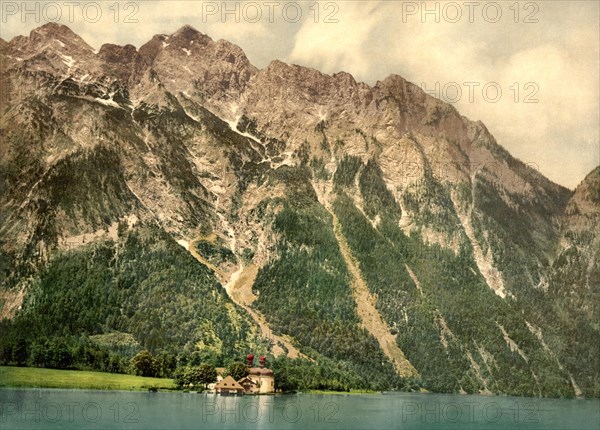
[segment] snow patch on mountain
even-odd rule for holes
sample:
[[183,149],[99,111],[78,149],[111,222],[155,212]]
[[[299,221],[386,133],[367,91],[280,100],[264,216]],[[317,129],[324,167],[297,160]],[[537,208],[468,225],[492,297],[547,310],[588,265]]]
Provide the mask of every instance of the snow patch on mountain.
[[105,99],[96,97],[96,98],[92,99],[96,102],[103,104],[103,105],[117,108],[122,109],[122,107],[111,98],[109,99]]
[[70,68],[69,69],[73,67],[75,65],[75,61],[72,56],[67,55],[60,53],[58,53],[59,55],[62,59],[65,64],[66,65]]
[[237,116],[235,120],[224,120],[229,126],[231,130],[244,137],[249,138],[256,142],[257,143],[262,145],[262,142],[259,140],[254,136],[249,133],[245,132],[241,132],[237,129],[237,125],[241,116]]

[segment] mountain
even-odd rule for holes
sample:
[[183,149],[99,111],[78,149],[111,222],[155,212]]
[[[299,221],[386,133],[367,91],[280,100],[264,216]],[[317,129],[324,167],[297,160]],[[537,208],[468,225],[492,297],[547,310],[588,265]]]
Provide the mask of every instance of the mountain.
[[[1,179],[2,325],[0,360],[6,363],[123,370],[128,354],[145,347],[162,360],[165,375],[193,359],[223,365],[252,351],[276,356],[274,364],[288,387],[317,388],[424,389],[441,392],[487,392],[535,396],[598,396],[598,301],[598,168],[573,192],[553,183],[530,166],[511,156],[480,122],[469,121],[452,106],[430,96],[396,74],[370,86],[343,72],[332,75],[275,60],[262,70],[253,66],[239,47],[186,26],[171,35],[157,35],[140,48],[105,44],[96,52],[64,25],[48,24],[0,45],[1,75],[5,97],[1,110]],[[68,350],[66,363],[60,355],[39,352]]]

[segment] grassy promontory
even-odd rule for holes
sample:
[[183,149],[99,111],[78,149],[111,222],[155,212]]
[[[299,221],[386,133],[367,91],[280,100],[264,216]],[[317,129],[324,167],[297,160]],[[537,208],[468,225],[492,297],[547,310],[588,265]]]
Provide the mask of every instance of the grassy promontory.
[[63,370],[41,368],[23,367],[0,366],[0,388],[5,387],[57,388],[93,389],[141,391],[150,390],[176,390],[175,382],[171,379],[145,377],[123,374],[108,373],[91,371]]

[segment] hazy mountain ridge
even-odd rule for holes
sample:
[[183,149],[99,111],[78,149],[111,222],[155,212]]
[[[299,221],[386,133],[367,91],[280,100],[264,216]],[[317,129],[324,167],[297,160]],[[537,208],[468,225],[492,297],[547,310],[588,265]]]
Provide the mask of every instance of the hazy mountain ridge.
[[[105,45],[96,53],[65,26],[49,24],[1,45],[2,81],[9,95],[2,108],[2,183],[0,240],[7,260],[5,314],[12,316],[40,269],[51,262],[56,249],[78,248],[91,240],[121,240],[143,225],[154,224],[185,246],[213,233],[222,246],[237,257],[237,264],[260,266],[254,289],[259,298],[256,305],[277,333],[289,335],[303,353],[349,363],[356,375],[368,364],[329,339],[348,338],[381,356],[372,332],[357,329],[363,326],[352,300],[347,264],[340,260],[340,239],[347,241],[386,324],[398,334],[398,344],[431,390],[485,390],[523,394],[568,395],[579,382],[585,394],[598,395],[598,370],[577,371],[581,363],[562,348],[565,327],[594,334],[579,347],[588,354],[598,333],[593,310],[574,324],[566,314],[556,326],[537,302],[560,307],[565,300],[552,292],[565,287],[556,273],[573,228],[586,237],[591,251],[598,242],[598,224],[593,217],[598,205],[593,172],[574,193],[557,185],[501,148],[482,123],[469,121],[447,104],[429,96],[396,74],[371,87],[342,72],[329,77],[315,70],[274,61],[262,71],[252,66],[239,46],[211,39],[187,25],[170,36],[158,35],[142,47]],[[585,259],[587,274],[584,301],[596,298],[597,253]],[[439,284],[476,287],[478,300],[450,299]],[[518,354],[517,373],[530,375],[531,388],[522,388],[504,375],[513,354]],[[416,352],[419,339],[437,333],[439,340],[429,345],[430,360]],[[488,308],[490,322],[471,320],[469,306]],[[224,284],[237,268],[224,262],[216,275]],[[549,352],[530,325],[549,331]],[[336,237],[331,211],[339,216],[343,238]],[[481,324],[480,334],[459,326],[462,311],[466,327]],[[547,371],[525,358],[530,354],[553,369]],[[300,231],[319,228],[325,241]],[[384,376],[392,370],[388,363],[374,370]],[[515,350],[511,333],[527,352]],[[372,230],[370,240],[354,229]],[[547,372],[549,383],[539,382],[538,374]],[[579,270],[580,261],[570,262],[570,270]],[[572,294],[579,298],[581,285],[576,284]],[[310,319],[310,327],[294,329]],[[421,256],[422,250],[442,257]],[[386,285],[379,280],[394,273]],[[115,222],[122,226],[115,239]],[[368,256],[380,255],[379,265]],[[447,366],[448,357],[460,364]]]

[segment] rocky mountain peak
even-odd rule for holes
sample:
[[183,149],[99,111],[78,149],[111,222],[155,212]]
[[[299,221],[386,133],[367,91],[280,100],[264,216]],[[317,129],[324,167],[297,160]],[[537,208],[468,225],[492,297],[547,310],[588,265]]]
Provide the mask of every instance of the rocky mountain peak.
[[146,43],[140,47],[139,52],[140,56],[145,60],[147,64],[151,64],[167,43],[166,40],[169,37],[166,35],[161,34],[157,35],[154,35],[151,40]]
[[331,76],[339,82],[349,86],[355,86],[358,84],[357,83],[354,77],[349,73],[344,71],[340,71],[340,72],[335,73]]
[[184,39],[190,41],[195,40],[199,38],[205,38],[210,39],[210,37],[189,25],[184,25],[170,36],[175,39]]
[[32,72],[45,72],[52,76],[62,77],[69,76],[84,76],[78,74],[78,70],[90,70],[94,68],[95,58],[95,50],[66,26],[54,23],[49,23],[32,30],[28,36],[16,36],[8,43],[0,47],[7,58],[2,65],[2,69],[9,70],[15,68]]
[[408,81],[403,77],[397,74],[391,74],[385,78],[381,83],[387,85],[405,85]]
[[287,72],[291,67],[290,65],[286,63],[276,59],[277,60],[272,60],[267,66],[267,67],[262,70],[263,73],[268,74],[272,74],[274,75]]
[[0,45],[0,47],[4,52],[11,51],[15,51],[20,49],[28,43],[29,39],[29,37],[21,35],[17,35],[9,41],[5,43],[7,44]]
[[591,172],[585,178],[576,188],[567,206],[566,211],[567,215],[577,214],[581,214],[585,215],[600,214],[600,165]]
[[216,56],[232,64],[237,64],[247,66],[252,66],[246,55],[244,51],[238,46],[230,42],[223,39],[221,39],[216,42],[215,46],[216,52]]
[[62,36],[74,38],[79,38],[68,26],[56,23],[50,22],[52,23],[47,23],[39,27],[33,29],[30,33],[30,39],[34,40],[37,37],[57,37]]
[[382,81],[378,81],[374,87],[383,91],[401,100],[415,99],[416,102],[423,103],[426,99],[426,93],[416,85],[397,74],[391,74]]
[[130,63],[135,57],[138,51],[133,45],[128,44],[123,46],[108,43],[103,45],[102,45],[97,55],[104,61],[112,63]]
[[295,91],[300,91],[299,95],[308,96],[310,100],[315,100],[314,97],[326,95],[330,91],[334,81],[332,77],[315,69],[294,64],[288,64],[279,60],[274,60],[264,69],[260,73],[260,80],[270,85],[282,85],[287,89],[286,94]]
[[34,29],[30,32],[29,41],[32,49],[39,49],[44,45],[58,41],[60,46],[65,45],[71,47],[85,48],[87,50],[92,51],[92,48],[80,37],[76,34],[67,26],[55,23],[49,23]]
[[264,71],[273,74],[279,73],[284,78],[292,78],[296,80],[300,80],[297,78],[310,77],[326,77],[327,75],[315,69],[295,64],[289,64],[277,59],[270,62]]

